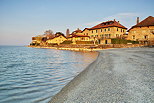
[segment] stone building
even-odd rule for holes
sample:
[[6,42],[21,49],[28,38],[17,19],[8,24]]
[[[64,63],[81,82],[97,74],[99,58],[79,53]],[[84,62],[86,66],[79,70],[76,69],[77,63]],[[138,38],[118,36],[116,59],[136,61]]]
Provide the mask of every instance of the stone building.
[[154,44],[154,17],[150,16],[148,17],[142,21],[140,22],[139,23],[139,18],[137,18],[137,24],[131,27],[128,31],[129,32],[128,34],[128,38],[127,38],[128,40],[139,41],[139,43],[146,44]]
[[124,34],[126,33],[127,28],[120,24],[119,21],[113,20],[114,21],[109,21],[103,22],[91,28],[85,28],[82,33],[84,35],[90,36],[90,40],[96,42],[98,42],[98,44],[109,44],[111,43],[111,39],[114,38],[119,38]]

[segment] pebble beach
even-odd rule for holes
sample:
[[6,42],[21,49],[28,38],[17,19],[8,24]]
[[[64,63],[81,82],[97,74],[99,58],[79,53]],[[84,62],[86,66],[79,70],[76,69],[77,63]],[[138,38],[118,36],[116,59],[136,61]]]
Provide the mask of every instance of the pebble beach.
[[153,84],[154,76],[153,78],[154,72],[154,48],[121,48],[119,49],[115,49],[103,50],[99,51],[99,55],[97,59],[92,63],[83,71],[78,75],[70,82],[57,94],[53,97],[49,103],[153,103],[154,101],[153,96],[154,98],[154,82]]

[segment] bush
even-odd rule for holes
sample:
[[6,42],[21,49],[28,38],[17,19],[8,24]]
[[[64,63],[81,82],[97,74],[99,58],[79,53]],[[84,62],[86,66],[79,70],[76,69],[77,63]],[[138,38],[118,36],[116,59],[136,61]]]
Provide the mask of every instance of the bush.
[[93,44],[93,41],[76,41],[76,44]]
[[122,39],[114,38],[115,39],[111,39],[111,43],[114,44],[125,44],[130,43],[135,44],[139,44],[139,42],[138,41],[134,41]]
[[46,45],[51,46],[59,45],[56,43],[49,43]]
[[62,44],[72,44],[74,42],[67,40],[61,43]]
[[30,43],[31,46],[40,46],[40,43]]

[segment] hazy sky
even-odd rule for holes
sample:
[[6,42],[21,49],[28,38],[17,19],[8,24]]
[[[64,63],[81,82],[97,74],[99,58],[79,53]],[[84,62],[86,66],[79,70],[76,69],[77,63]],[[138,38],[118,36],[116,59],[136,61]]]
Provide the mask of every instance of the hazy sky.
[[149,16],[154,16],[154,0],[0,0],[0,45],[28,45],[31,41],[31,37],[36,35],[43,34],[45,30],[49,30],[49,29],[53,30],[54,33],[59,31],[65,33],[66,33],[66,29],[69,28],[71,32],[76,29],[79,28],[83,30],[83,29],[87,27],[91,27],[99,23],[104,21],[116,19],[116,20],[120,21],[120,23],[128,28],[129,28],[136,23],[136,17],[140,17],[140,20],[142,20]]

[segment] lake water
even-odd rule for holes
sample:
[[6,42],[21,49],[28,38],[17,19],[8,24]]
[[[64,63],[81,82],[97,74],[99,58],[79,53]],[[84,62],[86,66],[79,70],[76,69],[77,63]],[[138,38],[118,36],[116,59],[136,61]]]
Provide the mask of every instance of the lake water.
[[59,92],[64,86],[78,74],[86,68],[86,66],[96,59],[98,53],[94,52],[81,52],[67,51],[50,49],[46,49],[32,48],[17,46],[0,46],[0,103],[46,103],[50,100],[52,96]]

